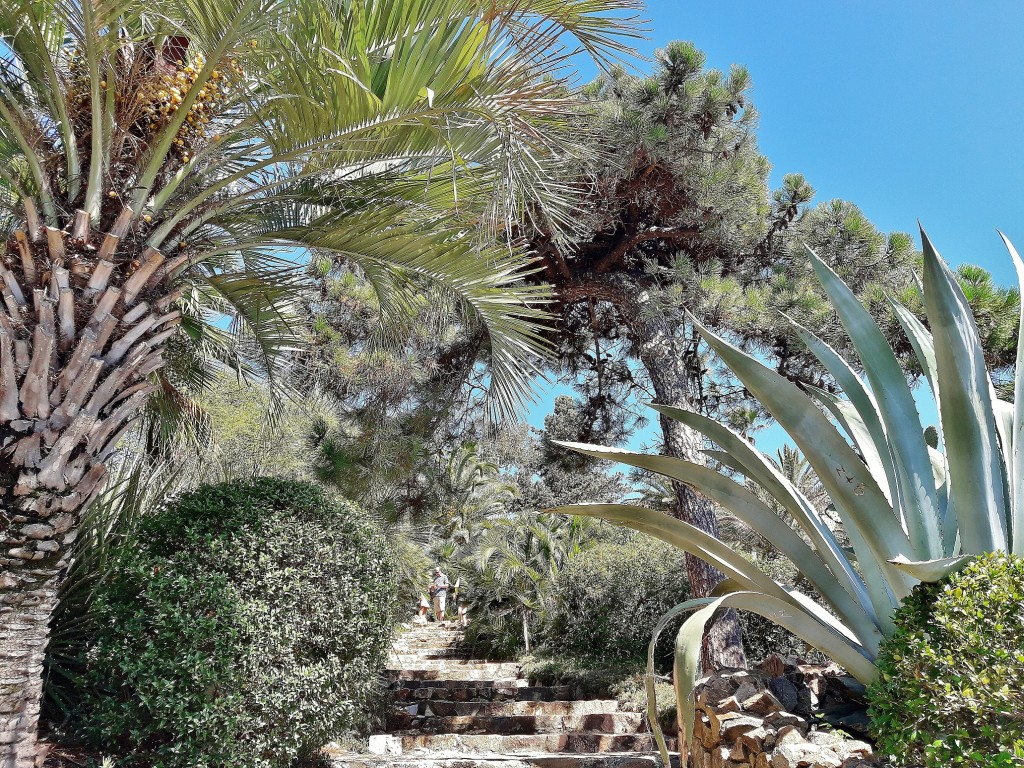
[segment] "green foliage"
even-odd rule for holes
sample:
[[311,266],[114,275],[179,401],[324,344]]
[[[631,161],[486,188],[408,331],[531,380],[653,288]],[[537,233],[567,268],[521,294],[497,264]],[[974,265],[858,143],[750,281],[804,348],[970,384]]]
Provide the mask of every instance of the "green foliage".
[[209,425],[210,451],[204,451],[186,471],[192,474],[196,483],[208,483],[273,475],[300,480],[309,474],[308,454],[305,450],[305,437],[319,405],[312,398],[275,405],[270,392],[258,384],[245,382],[222,373],[197,397],[197,404],[206,417]]
[[[644,663],[633,661],[576,656],[542,647],[536,655],[525,657],[522,661],[523,674],[531,681],[539,685],[571,685],[573,697],[579,699],[612,698],[617,700],[622,711],[635,712],[646,712],[647,706]],[[656,691],[659,721],[665,731],[674,731],[676,727],[676,706],[672,687],[664,677],[656,683]]]
[[44,713],[53,723],[61,723],[74,712],[81,694],[79,679],[85,666],[87,645],[98,629],[95,599],[109,583],[114,565],[125,550],[133,547],[135,540],[133,533],[140,520],[164,499],[181,489],[184,479],[178,467],[164,463],[153,463],[137,452],[120,457],[120,464],[104,491],[90,506],[80,527],[72,563],[60,587],[57,605],[50,621],[50,636],[44,668]]
[[559,440],[603,439],[615,443],[629,435],[624,426],[604,423],[599,412],[589,410],[588,403],[562,394],[555,398],[551,413],[545,417],[543,430],[538,431],[529,427],[509,428],[492,442],[490,447],[495,452],[504,471],[516,488],[516,498],[512,506],[515,511],[534,513],[555,505],[603,500],[612,501],[627,495],[631,489],[623,474],[609,472],[594,459],[565,453],[552,441]]
[[961,571],[938,583],[918,585],[896,614],[896,633],[884,643],[878,662],[881,676],[869,689],[872,722],[881,752],[892,755],[899,765],[996,767],[1024,765],[1024,687],[1024,651],[1020,645],[1024,632],[1024,559],[1003,553],[980,556]]
[[583,547],[593,526],[590,521],[529,513],[518,513],[491,520],[465,563],[473,616],[469,639],[491,654],[502,657],[513,657],[523,651],[529,653],[533,645],[535,628],[553,605],[553,584],[560,572]]
[[[546,0],[523,2],[488,14],[467,0],[435,0],[395,9],[389,2],[352,3],[219,0],[216,4],[177,3],[162,10],[176,37],[135,22],[151,10],[143,0],[117,0],[97,6],[32,1],[0,9],[5,66],[0,71],[0,164],[14,171],[0,175],[0,195],[9,211],[21,209],[21,198],[35,199],[44,223],[62,229],[74,209],[86,210],[95,229],[105,231],[126,202],[135,212],[131,242],[188,257],[176,278],[189,289],[178,305],[185,316],[172,363],[181,383],[196,384],[211,373],[210,359],[265,376],[301,342],[289,321],[299,293],[298,268],[288,249],[312,249],[336,262],[356,262],[369,274],[393,317],[418,291],[417,279],[444,287],[487,333],[493,391],[506,408],[516,406],[533,372],[543,289],[522,285],[526,254],[496,243],[496,235],[519,221],[523,210],[543,200],[564,229],[572,207],[570,191],[555,178],[565,159],[589,146],[566,132],[565,116],[575,105],[566,73],[539,79],[537,71],[555,72],[576,43],[605,62],[627,51],[636,25],[619,12],[636,8],[635,0],[573,0],[569,12],[553,15]],[[173,82],[186,83],[169,103],[163,61],[180,56]]]
[[392,516],[395,510],[418,510],[425,506],[423,483],[409,481],[431,468],[436,451],[430,443],[435,436],[461,437],[466,428],[458,422],[466,409],[479,405],[480,377],[486,375],[485,336],[453,295],[423,280],[415,280],[419,291],[404,305],[401,319],[389,316],[368,276],[351,265],[332,269],[319,280],[318,290],[307,297],[305,312],[310,318],[313,331],[310,344],[294,374],[301,387],[321,389],[335,400],[338,420],[316,420],[311,431],[315,447],[311,464],[317,477],[358,502]]
[[98,632],[89,646],[79,730],[94,745],[122,753],[126,764],[159,768],[284,767],[363,722],[365,709],[375,700],[391,630],[394,586],[390,546],[355,506],[333,501],[315,486],[281,479],[257,479],[203,487],[173,501],[140,522],[134,546],[125,550],[96,600]]
[[[544,644],[557,653],[600,659],[605,663],[615,660],[644,662],[653,629],[663,614],[689,596],[684,555],[672,546],[637,535],[632,542],[625,544],[600,544],[589,548],[571,559],[556,577],[553,587],[553,606],[548,614],[543,634]],[[670,657],[672,650],[672,633],[665,633],[659,648],[661,658]]]

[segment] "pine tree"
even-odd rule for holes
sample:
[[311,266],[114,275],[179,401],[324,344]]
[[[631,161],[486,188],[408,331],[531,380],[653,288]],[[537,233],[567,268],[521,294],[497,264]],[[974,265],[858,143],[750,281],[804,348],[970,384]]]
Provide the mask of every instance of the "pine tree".
[[[574,169],[576,183],[585,190],[580,230],[574,241],[565,242],[537,216],[532,235],[539,258],[538,277],[556,288],[554,337],[560,370],[576,375],[595,415],[617,410],[639,388],[660,402],[690,409],[727,421],[742,432],[750,428],[760,411],[734,378],[716,368],[694,326],[695,321],[724,333],[769,360],[790,379],[828,388],[832,384],[804,349],[790,319],[810,328],[857,364],[836,318],[817,283],[803,249],[805,243],[837,271],[884,326],[910,369],[912,352],[888,312],[886,293],[905,300],[914,293],[918,255],[908,234],[881,234],[854,204],[837,200],[809,207],[814,191],[800,175],[787,175],[780,190],[768,189],[769,164],[756,145],[757,113],[749,99],[751,80],[745,68],[733,67],[728,74],[704,68],[704,55],[690,43],[673,43],[657,53],[654,73],[643,78],[616,71],[590,84],[583,119],[600,127],[602,162]],[[705,647],[704,665],[741,666],[744,660],[735,618],[727,616],[714,625]],[[713,505],[686,486],[676,483],[672,513],[714,535],[719,534]],[[704,463],[702,437],[677,422],[661,418],[663,449],[668,455]],[[694,596],[708,595],[722,575],[696,558],[687,557],[688,573]],[[977,293],[996,307],[1020,298],[1000,294],[976,274]],[[1003,360],[1013,330],[994,322],[991,336]]]

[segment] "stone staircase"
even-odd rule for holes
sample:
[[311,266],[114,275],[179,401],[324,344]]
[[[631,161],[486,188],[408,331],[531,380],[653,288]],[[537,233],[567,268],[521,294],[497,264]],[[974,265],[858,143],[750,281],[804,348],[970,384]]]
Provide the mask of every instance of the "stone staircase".
[[642,713],[621,711],[615,700],[575,700],[569,686],[532,686],[522,675],[518,664],[493,662],[471,658],[459,630],[435,623],[406,630],[394,643],[388,671],[395,706],[384,733],[371,737],[371,755],[332,755],[334,768],[657,768],[655,743]]

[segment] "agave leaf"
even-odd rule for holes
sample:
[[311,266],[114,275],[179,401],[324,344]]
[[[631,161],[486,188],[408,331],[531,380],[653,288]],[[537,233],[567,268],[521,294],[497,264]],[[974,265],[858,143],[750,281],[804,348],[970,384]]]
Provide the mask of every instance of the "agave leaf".
[[[811,385],[805,385],[806,389],[829,411],[850,437],[860,452],[883,492],[889,500],[899,499],[898,481],[889,455],[888,444],[884,443],[880,446],[876,444],[870,431],[860,413],[851,402],[825,390]],[[878,452],[880,448],[885,451],[886,459]]]
[[920,320],[907,308],[887,295],[886,297],[896,317],[911,343],[919,363],[931,388],[934,399],[938,404],[939,396],[937,366],[933,339],[930,333]]
[[707,467],[673,457],[646,454],[614,448],[557,441],[557,443],[580,453],[602,459],[609,459],[661,474],[692,486],[710,499],[733,513],[782,552],[814,586],[842,619],[846,625],[862,642],[877,645],[881,638],[877,628],[864,607],[845,591],[814,550],[772,510],[746,488],[727,477]]
[[[863,640],[825,608],[814,599],[796,589],[788,589],[790,599],[809,614],[817,619],[823,624],[860,646],[873,658],[877,656],[883,638],[880,632],[873,625]],[[728,593],[739,591],[734,589]]]
[[[1024,433],[1024,374],[1024,344],[1018,344],[1015,372],[1014,399],[1014,412],[1012,434],[1013,458],[1008,467],[1012,467],[1011,474],[1016,480],[1013,486],[1008,515],[1008,536],[1010,540],[1010,551],[1014,554],[1024,557]],[[1019,284],[1024,296],[1024,262],[1013,245],[1004,234],[1000,232],[1001,237],[1013,261],[1018,277]],[[1022,303],[1022,311],[1019,328],[1019,339],[1024,339],[1024,303]]]
[[[886,583],[885,572],[889,567],[872,562],[873,554],[860,537],[855,548],[858,562],[865,577],[874,579],[875,583],[868,583],[868,591],[878,626],[883,627],[889,624],[888,614],[893,610],[891,586]],[[858,445],[863,438],[865,447],[861,448],[868,466],[875,472],[879,471],[872,464],[870,437],[863,434],[863,426],[859,421],[859,415],[848,402],[817,388],[808,387],[829,409]],[[852,532],[858,530],[856,522],[841,515],[845,531],[854,539]],[[945,509],[942,505],[944,497],[937,494],[940,502],[940,509]]]
[[[935,345],[937,369],[941,399],[939,410],[948,464],[950,501],[961,517],[960,536],[964,554],[976,554],[1007,549],[1007,526],[1003,468],[996,434],[989,378],[973,315],[954,277],[922,229],[925,292],[924,301]],[[962,517],[969,509],[971,516],[969,521]]]
[[1013,452],[1013,428],[1015,407],[1013,403],[1009,403],[998,398],[993,386],[990,390],[990,396],[992,400],[995,422],[1006,479],[1008,486],[1008,499],[1010,490],[1014,488],[1016,477],[1014,473]]
[[902,578],[907,595],[915,582],[909,575],[899,571],[886,561],[881,561],[874,557],[856,520],[852,519],[844,519],[844,528],[852,544],[859,568],[863,578],[883,634],[890,636],[895,630],[893,615],[899,602],[894,590],[892,576],[898,576],[897,582]]
[[728,578],[724,578],[710,591],[709,596],[716,597],[731,593],[737,591],[742,591],[743,587],[731,579]]
[[837,540],[813,506],[767,458],[739,434],[712,419],[694,412],[670,406],[650,404],[655,410],[698,431],[724,449],[726,456],[715,456],[724,464],[761,485],[794,517],[813,546],[850,595],[870,612],[871,603],[863,582],[843,552]]
[[[898,492],[897,472],[890,453],[889,444],[875,399],[849,364],[829,345],[814,334],[790,319],[805,345],[825,367],[833,377],[859,415],[878,459],[877,468],[881,468],[886,479],[885,484],[879,483],[884,492],[887,488],[890,502],[895,511],[899,512],[900,496]],[[858,444],[863,454],[864,446]]]
[[[856,519],[865,533],[865,542],[878,561],[885,561],[905,551],[913,551],[907,536],[877,483],[858,455],[808,397],[794,384],[707,329],[691,316],[691,321],[704,338],[749,390],[787,431],[816,472],[836,508],[845,519]],[[912,584],[899,574],[894,589],[900,599],[909,594]]]
[[933,474],[936,484],[937,490],[947,485],[947,473],[945,455],[936,449],[929,447],[929,455],[932,465]]
[[680,734],[689,739],[695,717],[694,690],[700,671],[700,650],[707,623],[720,608],[734,608],[756,613],[774,621],[833,659],[864,684],[870,683],[877,673],[873,660],[858,646],[820,623],[817,619],[803,611],[773,597],[755,592],[735,592],[723,597],[695,599],[676,607],[680,612],[688,609],[697,611],[684,622],[677,635],[674,671]]
[[653,536],[703,560],[712,565],[746,589],[755,589],[772,595],[782,600],[789,600],[789,595],[784,589],[754,565],[735,552],[722,542],[692,525],[671,517],[664,513],[628,504],[582,504],[563,506],[545,510],[546,513],[588,516],[605,519]]
[[899,480],[900,498],[898,505],[903,515],[913,550],[923,558],[939,557],[942,553],[940,515],[925,442],[917,407],[902,370],[889,342],[849,287],[809,249],[804,246],[819,279],[828,294],[864,366],[887,437]]
[[962,554],[961,556],[949,557],[928,561],[911,561],[901,555],[890,562],[897,568],[909,574],[923,582],[936,582],[966,567],[974,557]]
[[[655,650],[661,635],[670,622],[683,612],[692,609],[690,602],[686,601],[673,607],[660,618],[653,631],[647,650],[647,673],[645,679],[645,686],[647,697],[647,715],[651,731],[657,744],[664,768],[670,768],[671,762],[663,730],[660,724],[658,713],[656,689]],[[726,579],[719,586],[729,583]],[[731,589],[723,594],[737,590]]]
[[929,456],[932,464],[942,516],[941,522],[943,534],[944,556],[949,557],[955,554],[959,539],[958,522],[956,513],[948,494],[948,481],[945,455],[929,446]]

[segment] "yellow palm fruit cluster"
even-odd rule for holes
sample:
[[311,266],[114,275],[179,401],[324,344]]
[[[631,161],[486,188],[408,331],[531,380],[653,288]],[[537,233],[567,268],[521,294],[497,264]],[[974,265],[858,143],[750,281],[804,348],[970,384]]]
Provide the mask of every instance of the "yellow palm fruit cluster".
[[[176,117],[194,89],[199,88],[187,108],[185,118],[174,138],[171,154],[177,161],[188,163],[198,148],[220,138],[215,121],[230,87],[244,78],[244,72],[236,60],[229,59],[221,63],[200,85],[197,81],[207,62],[202,53],[189,57],[187,61],[179,60],[169,67],[157,57],[155,61],[150,54],[142,67],[119,61],[114,77],[104,76],[99,83],[101,91],[117,87],[119,110],[126,111],[117,117],[130,123],[132,134],[141,140],[140,147],[144,146]],[[68,55],[69,84],[67,98],[73,120],[86,126],[91,119],[91,83],[88,62],[80,50],[74,49]]]
[[[184,163],[191,159],[190,151],[211,137],[212,123],[223,100],[231,77],[243,75],[238,63],[230,60],[227,64],[228,74],[216,69],[200,87],[195,99],[188,108],[188,113],[174,140],[174,150]],[[175,72],[161,75],[150,83],[150,91],[147,95],[145,115],[146,129],[149,135],[153,135],[172,119],[196,84],[197,78],[206,63],[203,55],[199,55],[188,64],[178,61]]]

